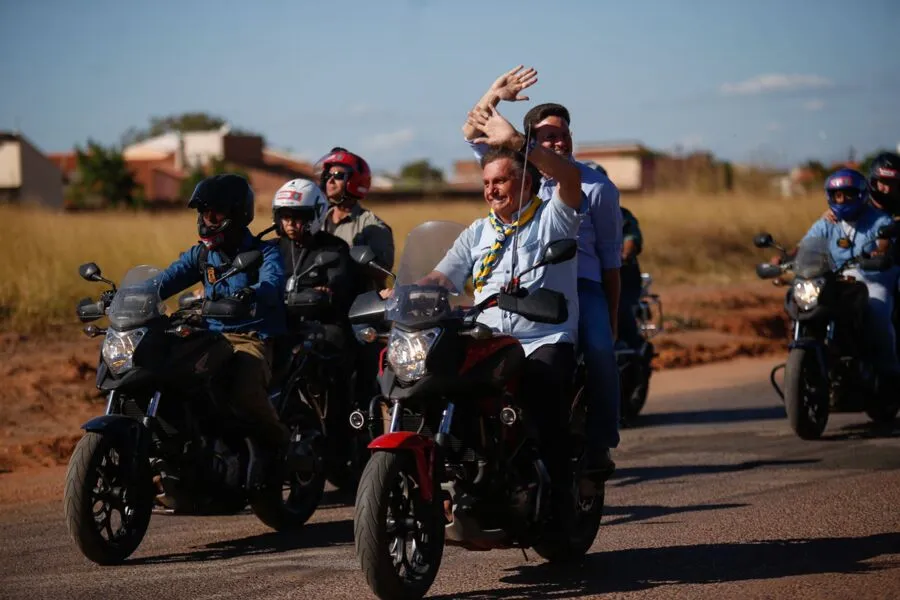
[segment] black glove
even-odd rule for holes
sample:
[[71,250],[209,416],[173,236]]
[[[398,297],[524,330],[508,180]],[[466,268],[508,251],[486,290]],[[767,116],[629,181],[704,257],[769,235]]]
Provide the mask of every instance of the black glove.
[[247,304],[251,304],[255,301],[256,293],[254,289],[247,287],[245,287],[233,294],[232,297],[243,303]]

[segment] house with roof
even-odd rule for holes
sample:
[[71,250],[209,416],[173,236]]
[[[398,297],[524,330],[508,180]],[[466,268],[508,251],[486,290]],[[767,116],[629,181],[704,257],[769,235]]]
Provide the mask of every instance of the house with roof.
[[0,131],[0,202],[14,204],[29,204],[59,209],[63,207],[63,174],[55,164],[25,137],[21,133]]

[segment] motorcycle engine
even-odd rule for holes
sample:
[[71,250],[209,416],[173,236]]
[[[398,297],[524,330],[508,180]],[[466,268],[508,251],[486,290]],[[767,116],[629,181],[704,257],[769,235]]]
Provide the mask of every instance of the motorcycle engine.
[[546,509],[544,499],[548,498],[549,484],[549,477],[543,462],[536,458],[529,460],[522,456],[516,461],[508,498],[508,508],[514,520],[526,525],[540,520]]
[[213,447],[212,460],[212,470],[215,478],[223,485],[230,488],[237,488],[241,483],[241,463],[239,455],[231,451],[230,449],[221,439],[217,439]]

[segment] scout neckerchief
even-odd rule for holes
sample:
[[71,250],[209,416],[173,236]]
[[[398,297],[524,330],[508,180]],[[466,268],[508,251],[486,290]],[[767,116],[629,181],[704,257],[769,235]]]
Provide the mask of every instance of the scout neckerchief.
[[843,249],[849,249],[854,246],[857,230],[854,225],[845,221],[840,221],[841,228],[844,234],[837,242],[839,247]]
[[500,221],[492,210],[489,216],[489,221],[496,234],[495,240],[491,247],[481,260],[478,272],[473,279],[473,285],[477,291],[481,291],[488,278],[497,264],[501,251],[504,247],[506,242],[518,228],[527,224],[534,216],[542,202],[536,195],[521,212],[518,219],[510,224],[505,224]]

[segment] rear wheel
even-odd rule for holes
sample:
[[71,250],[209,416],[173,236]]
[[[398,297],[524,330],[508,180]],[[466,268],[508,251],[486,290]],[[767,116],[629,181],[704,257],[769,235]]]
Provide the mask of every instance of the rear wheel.
[[[583,458],[573,462],[573,483],[565,500],[563,532],[553,531],[534,545],[534,550],[541,556],[552,563],[566,563],[580,560],[591,547],[600,529],[605,499],[605,488],[603,482],[594,483],[581,475]],[[555,524],[551,522],[550,527],[559,527],[559,520]]]
[[820,438],[827,424],[829,413],[829,383],[827,373],[823,373],[815,352],[805,348],[795,348],[790,351],[784,373],[784,402],[790,425],[793,430],[802,440],[814,440]]
[[435,579],[441,563],[444,544],[444,519],[435,495],[429,503],[423,499],[412,454],[376,452],[365,467],[358,489],[354,520],[354,532],[357,556],[369,587],[379,598],[418,599],[425,595]]

